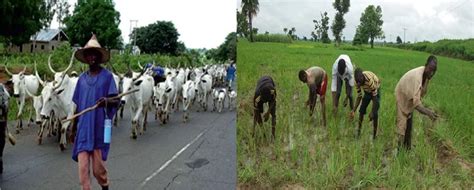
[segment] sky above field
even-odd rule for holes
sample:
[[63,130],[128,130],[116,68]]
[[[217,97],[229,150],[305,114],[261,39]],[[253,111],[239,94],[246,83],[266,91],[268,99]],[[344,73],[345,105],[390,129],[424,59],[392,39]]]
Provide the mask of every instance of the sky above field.
[[[348,40],[352,40],[356,29],[360,22],[360,16],[368,5],[381,5],[384,23],[382,28],[385,33],[386,41],[395,41],[398,35],[403,39],[404,32],[403,28],[406,28],[405,36],[407,41],[435,41],[446,38],[451,39],[459,39],[474,38],[474,0],[395,0],[352,0],[349,11],[344,17],[346,21],[346,26],[343,32],[343,36]],[[283,28],[290,28],[295,27],[296,33],[299,37],[305,36],[309,38],[311,33],[314,29],[313,19],[320,20],[321,18],[320,13],[327,11],[331,26],[335,14],[335,10],[332,5],[335,0],[259,0],[260,5],[258,14],[254,21],[254,26],[258,28],[260,33],[267,31],[271,33],[283,33]],[[237,8],[241,9],[241,1],[237,0]],[[335,39],[331,31],[329,31],[330,38]]]
[[[183,41],[188,48],[215,48],[224,42],[226,36],[231,32],[236,31],[236,7],[235,0],[144,0],[114,0],[115,4],[115,9],[120,12],[120,16],[121,22],[119,27],[122,32],[122,37],[125,43],[129,43],[130,28],[131,24],[130,20],[138,20],[137,27],[146,26],[159,20],[172,21],[180,34],[179,41]],[[75,0],[67,0],[71,5],[71,11],[72,14],[74,5],[77,1]],[[53,21],[51,28],[58,28],[57,22]]]

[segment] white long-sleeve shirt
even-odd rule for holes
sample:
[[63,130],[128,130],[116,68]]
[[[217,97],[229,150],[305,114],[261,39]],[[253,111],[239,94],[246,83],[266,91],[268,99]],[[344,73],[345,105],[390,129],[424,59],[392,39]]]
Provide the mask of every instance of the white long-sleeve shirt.
[[[350,86],[354,87],[354,82],[355,84],[354,77],[354,71],[353,66],[351,60],[348,55],[343,54],[339,56],[334,63],[332,69],[332,80],[331,91],[333,92],[337,91],[337,77],[340,77],[343,81],[346,79],[348,79],[349,83]],[[345,63],[346,63],[346,67],[345,71],[343,75],[340,75],[337,70],[338,66],[338,63],[340,59],[344,59]]]

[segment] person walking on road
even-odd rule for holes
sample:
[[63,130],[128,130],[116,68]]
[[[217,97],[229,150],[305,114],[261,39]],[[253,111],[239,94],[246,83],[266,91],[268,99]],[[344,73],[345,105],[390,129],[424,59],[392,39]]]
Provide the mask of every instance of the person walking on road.
[[113,100],[106,97],[116,96],[118,93],[112,73],[99,65],[105,63],[109,60],[110,56],[109,52],[105,49],[101,47],[94,34],[84,48],[77,50],[75,56],[79,61],[89,65],[89,70],[81,74],[78,80],[74,93],[72,101],[77,105],[76,112],[79,112],[98,103],[99,108],[81,115],[77,120],[77,132],[75,136],[74,147],[72,153],[72,159],[78,163],[79,174],[80,182],[82,189],[87,190],[91,189],[90,176],[89,168],[91,162],[94,176],[103,190],[108,190],[109,182],[107,175],[107,170],[105,165],[110,147],[110,143],[104,141],[104,130],[105,120],[113,118],[119,104],[119,100]]

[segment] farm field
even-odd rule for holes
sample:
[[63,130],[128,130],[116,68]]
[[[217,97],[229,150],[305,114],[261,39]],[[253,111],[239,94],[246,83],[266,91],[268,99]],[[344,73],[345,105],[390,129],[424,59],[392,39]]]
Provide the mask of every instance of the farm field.
[[[238,86],[239,91],[237,121],[237,154],[238,188],[297,188],[302,187],[310,189],[362,188],[413,189],[439,188],[444,189],[474,189],[474,136],[473,132],[474,120],[474,105],[473,101],[474,89],[474,63],[466,61],[438,56],[438,69],[428,88],[428,92],[422,103],[437,112],[441,117],[435,122],[415,111],[413,124],[414,130],[412,141],[414,146],[410,152],[397,151],[397,140],[395,131],[396,109],[394,90],[399,78],[409,70],[425,64],[427,57],[431,54],[385,47],[359,48],[344,45],[338,49],[332,44],[323,44],[311,42],[275,43],[251,43],[241,38],[237,44],[237,56],[239,73]],[[379,127],[376,141],[371,140],[372,125],[365,116],[360,139],[355,138],[357,126],[358,113],[353,121],[348,120],[349,108],[339,107],[337,118],[332,115],[331,78],[331,66],[340,54],[348,54],[356,66],[375,73],[381,80],[381,103],[379,111]],[[257,127],[255,138],[252,137],[253,115],[253,97],[257,80],[264,75],[273,76],[277,90],[277,113],[276,140],[271,142],[271,125],[268,121],[261,127]],[[298,80],[298,71],[313,66],[319,66],[325,69],[328,74],[328,85],[326,102],[327,126],[323,128],[320,119],[320,105],[318,101],[317,114],[310,118],[308,109],[304,105],[308,95],[308,87]],[[356,97],[355,88],[352,95]],[[345,90],[340,99],[345,95]]]

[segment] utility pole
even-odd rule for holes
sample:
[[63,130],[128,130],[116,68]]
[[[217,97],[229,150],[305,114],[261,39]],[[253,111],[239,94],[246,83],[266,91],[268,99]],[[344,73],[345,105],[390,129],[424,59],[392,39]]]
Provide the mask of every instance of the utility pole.
[[[137,27],[138,20],[130,20],[130,35],[133,35],[134,45],[135,45],[136,41],[135,43],[136,39],[136,35],[131,33],[133,32],[133,29]],[[131,41],[132,37],[129,36],[129,44]]]
[[405,38],[405,33],[407,29],[408,28],[403,28],[404,32],[404,45],[406,43]]

